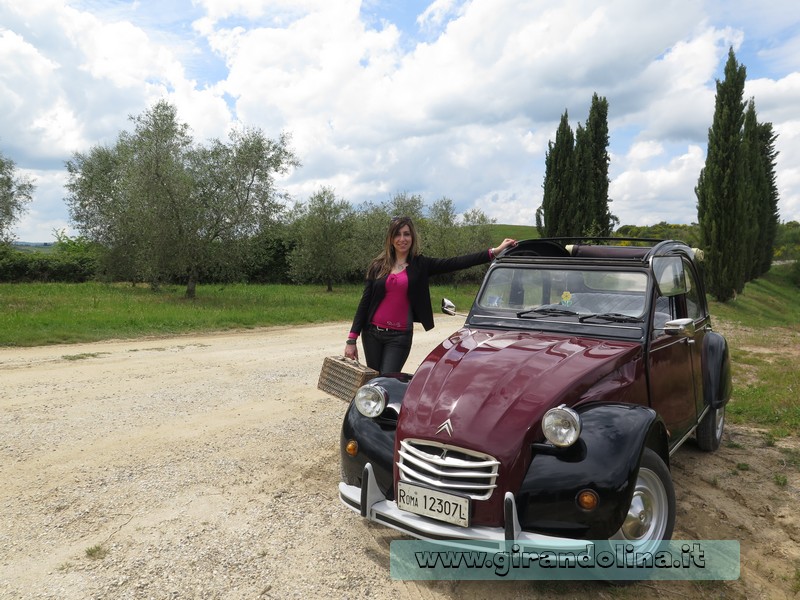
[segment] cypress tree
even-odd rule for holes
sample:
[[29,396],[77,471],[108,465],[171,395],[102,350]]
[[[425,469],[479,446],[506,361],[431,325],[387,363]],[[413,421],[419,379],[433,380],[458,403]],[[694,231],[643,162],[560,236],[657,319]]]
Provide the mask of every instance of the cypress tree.
[[570,217],[568,213],[572,189],[574,136],[568,120],[568,112],[565,110],[556,133],[555,142],[549,142],[545,160],[545,169],[543,201],[536,214],[537,228],[543,237],[558,237],[570,235],[569,222]]
[[748,250],[740,264],[735,265],[736,269],[737,293],[741,293],[746,282],[757,277],[756,270],[761,261],[762,253],[757,244],[762,224],[763,207],[766,203],[766,178],[761,157],[761,147],[754,101],[750,98],[745,113],[741,146],[739,155],[740,163],[737,173],[739,180],[737,188],[740,197],[739,201],[743,214],[740,230],[739,242]]
[[611,235],[613,224],[616,220],[609,210],[608,190],[609,186],[608,172],[610,160],[607,149],[609,143],[608,122],[608,103],[606,97],[600,97],[594,92],[586,128],[588,141],[591,149],[591,159],[590,172],[585,174],[592,180],[591,191],[591,203],[588,209],[590,216],[589,225],[583,232],[588,233],[593,230],[596,235],[607,237]]
[[569,235],[578,236],[597,233],[593,228],[595,193],[593,173],[594,167],[592,146],[588,131],[579,123],[575,135],[575,149],[573,155],[573,171],[575,175],[572,182],[572,192],[568,211],[570,216],[569,223]]
[[760,255],[760,260],[755,269],[755,277],[765,274],[771,268],[775,243],[779,222],[779,213],[778,206],[779,196],[775,172],[777,153],[774,145],[778,135],[774,133],[772,123],[758,123],[758,134],[760,145],[760,158],[762,162],[764,175],[764,186],[763,197],[759,219],[760,226],[758,239],[756,241],[756,248]]
[[696,189],[698,216],[702,243],[705,249],[708,290],[717,300],[724,302],[732,298],[740,285],[739,272],[749,249],[741,243],[742,222],[744,216],[741,204],[742,197],[737,190],[740,180],[738,174],[744,112],[743,94],[746,72],[745,67],[738,64],[731,47],[725,69],[725,80],[717,80],[714,118],[708,133],[708,146],[705,166],[701,171]]
[[608,140],[608,101],[594,93],[588,120],[585,127],[579,124],[574,135],[569,125],[567,111],[562,117],[556,135],[556,141],[549,144],[545,162],[544,196],[542,205],[536,211],[536,224],[540,235],[559,237],[598,236],[610,236],[616,219],[610,212],[608,206],[608,169],[610,160],[607,152]]

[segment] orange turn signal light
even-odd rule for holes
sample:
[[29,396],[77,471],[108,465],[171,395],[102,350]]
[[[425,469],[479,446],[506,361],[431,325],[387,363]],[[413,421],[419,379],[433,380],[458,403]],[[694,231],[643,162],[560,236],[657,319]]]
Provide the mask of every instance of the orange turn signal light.
[[348,455],[355,457],[358,453],[358,445],[357,441],[353,440],[349,440],[345,446],[345,450]]
[[588,511],[594,510],[598,506],[599,498],[596,492],[592,490],[587,489],[580,492],[579,493],[576,500],[579,507]]

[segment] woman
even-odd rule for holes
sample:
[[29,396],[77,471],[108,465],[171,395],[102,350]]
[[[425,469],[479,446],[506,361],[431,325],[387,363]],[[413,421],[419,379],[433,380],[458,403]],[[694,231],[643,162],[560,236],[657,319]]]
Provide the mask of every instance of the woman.
[[506,239],[497,247],[472,254],[445,259],[431,258],[419,254],[419,242],[413,222],[409,217],[394,217],[390,223],[383,250],[371,263],[367,271],[365,286],[345,347],[345,356],[357,360],[358,356],[356,342],[360,333],[367,366],[381,373],[400,372],[410,352],[413,334],[413,322],[420,322],[427,331],[434,327],[429,286],[429,276],[468,268],[480,264],[487,263],[506,248],[517,244],[514,239]]

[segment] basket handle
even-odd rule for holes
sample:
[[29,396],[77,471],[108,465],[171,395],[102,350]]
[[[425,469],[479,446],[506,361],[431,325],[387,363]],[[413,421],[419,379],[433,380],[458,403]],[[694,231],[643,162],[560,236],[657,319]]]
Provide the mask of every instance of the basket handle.
[[372,371],[376,374],[380,372],[364,364],[360,363],[357,359],[352,359],[345,356],[341,356],[336,358],[344,363],[348,363],[354,366],[362,367],[363,368]]
[[356,359],[352,359],[343,355],[338,359],[344,362],[348,362],[351,363],[355,365],[360,365],[361,363]]

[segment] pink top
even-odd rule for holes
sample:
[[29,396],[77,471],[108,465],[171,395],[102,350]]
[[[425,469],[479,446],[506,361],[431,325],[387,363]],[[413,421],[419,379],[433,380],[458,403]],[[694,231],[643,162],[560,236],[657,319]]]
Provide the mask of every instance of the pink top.
[[376,310],[371,323],[379,327],[405,331],[408,327],[409,308],[408,291],[408,276],[404,269],[400,273],[388,275],[385,285],[385,296]]

